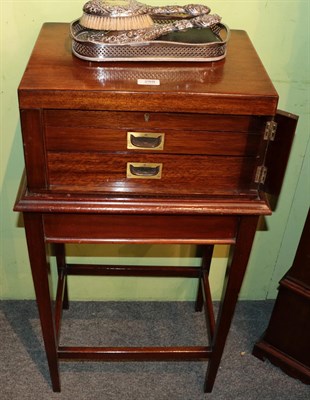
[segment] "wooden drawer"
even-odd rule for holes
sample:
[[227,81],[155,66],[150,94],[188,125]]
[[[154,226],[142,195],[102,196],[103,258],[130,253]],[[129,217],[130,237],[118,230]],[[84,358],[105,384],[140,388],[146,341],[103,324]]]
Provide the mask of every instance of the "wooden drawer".
[[105,243],[109,242],[126,243],[200,243],[234,243],[239,222],[239,218],[235,216],[177,215],[156,215],[155,219],[153,215],[107,214],[66,214],[58,213],[56,214],[44,214],[44,221],[45,233],[47,242],[61,242],[65,240],[66,242],[91,243]]
[[198,154],[247,156],[252,156],[257,154],[261,136],[263,118],[244,116],[218,116],[202,114],[185,114],[121,112],[73,111],[62,110],[58,111],[48,110],[45,113],[45,125],[46,147],[48,151],[99,151],[103,152],[130,151],[142,151],[184,154]]
[[261,141],[264,119],[260,117],[197,114],[89,111],[67,110],[44,110],[44,125],[48,187],[53,190],[64,191],[145,194],[171,195],[194,194],[226,194],[233,195],[251,189]]
[[[88,151],[92,152],[97,151],[107,152],[126,151],[131,151],[140,152],[144,151],[168,153],[230,155],[242,156],[246,154],[254,157],[257,153],[261,138],[260,134],[254,133],[250,134],[244,133],[193,131],[179,131],[165,130],[165,132],[161,132],[153,130],[146,132],[141,129],[138,131],[121,130],[116,128],[112,129],[106,129],[75,127],[67,127],[63,128],[53,127],[46,128],[46,147],[48,151]],[[154,138],[153,140],[149,139],[149,143],[143,144],[143,138]],[[132,144],[128,147],[128,142]]]
[[[172,63],[149,63],[146,67],[139,63],[119,63],[101,66],[75,60],[68,46],[63,43],[63,32],[58,37],[57,51],[47,53],[45,43],[52,27],[45,25],[43,35],[38,43],[18,89],[28,190],[32,193],[58,193],[92,192],[113,194],[122,192],[143,195],[153,193],[157,196],[204,194],[232,194],[237,197],[244,195],[259,199],[261,190],[275,194],[279,193],[289,152],[290,131],[295,123],[286,123],[286,119],[279,117],[276,111],[278,96],[251,43],[245,32],[237,31],[231,43],[237,52],[230,51],[224,63],[204,63],[198,66],[194,63],[187,63],[177,66]],[[127,177],[127,163],[162,164],[161,177]],[[136,78],[143,76],[157,77],[160,72],[159,85],[140,85]],[[49,74],[38,74],[38,61],[49,69]],[[241,47],[244,53],[242,58],[236,56]]]
[[247,190],[251,185],[256,159],[252,157],[207,156],[195,155],[129,154],[81,153],[69,153],[49,152],[48,156],[49,182],[52,189],[63,190],[117,192],[121,193],[144,194],[224,194],[233,195],[241,191]]
[[86,127],[109,128],[115,127],[127,129],[147,129],[151,128],[158,129],[172,129],[177,130],[181,129],[194,130],[198,130],[238,132],[261,131],[265,127],[265,122],[263,117],[247,115],[229,115],[178,113],[162,113],[158,112],[154,113],[127,111],[129,112],[106,111],[56,110],[45,110],[44,115],[45,125],[52,127]]

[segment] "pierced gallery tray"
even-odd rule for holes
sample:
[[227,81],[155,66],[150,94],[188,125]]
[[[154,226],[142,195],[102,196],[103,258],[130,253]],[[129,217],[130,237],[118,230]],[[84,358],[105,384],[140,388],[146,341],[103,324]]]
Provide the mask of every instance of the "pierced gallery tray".
[[[110,34],[101,30],[100,34],[96,31],[85,28],[76,20],[71,23],[70,27],[70,31],[72,39],[72,53],[79,58],[90,61],[167,61],[204,62],[217,61],[226,57],[226,47],[230,34],[229,28],[225,24],[219,23],[213,25],[207,28],[194,28],[183,31],[169,33],[154,40],[138,42],[117,44],[100,42],[100,35]],[[168,20],[160,20],[161,24],[172,22]]]

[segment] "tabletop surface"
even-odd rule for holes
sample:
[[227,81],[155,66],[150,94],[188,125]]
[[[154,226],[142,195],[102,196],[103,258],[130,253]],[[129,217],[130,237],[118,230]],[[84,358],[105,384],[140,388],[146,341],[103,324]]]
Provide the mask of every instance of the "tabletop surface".
[[[277,104],[278,96],[246,32],[233,29],[227,48],[227,55],[225,60],[210,62],[93,62],[82,60],[72,54],[69,23],[44,23],[29,60],[29,62],[19,87],[20,106],[26,108],[46,106],[48,93],[53,101],[51,105],[56,108],[67,107],[70,99],[72,108],[102,108],[103,97],[108,109],[115,109],[118,102],[118,109],[125,109],[125,102],[132,109],[146,109],[145,103],[141,108],[141,99],[147,94],[150,111],[192,111],[199,108],[203,111],[237,113],[238,107],[246,114],[258,114],[273,115]],[[138,85],[138,79],[159,79],[159,85]],[[72,92],[76,93],[76,98],[72,100]],[[37,92],[38,96],[33,96],[33,91]],[[197,108],[197,101],[201,102]],[[57,94],[59,102],[55,99]]]

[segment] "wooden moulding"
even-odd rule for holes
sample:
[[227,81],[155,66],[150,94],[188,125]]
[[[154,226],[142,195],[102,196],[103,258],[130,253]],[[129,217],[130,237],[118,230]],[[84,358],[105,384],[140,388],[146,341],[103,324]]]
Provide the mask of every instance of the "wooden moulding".
[[266,196],[262,191],[257,198],[257,191],[252,195],[219,197],[221,196],[197,197],[155,197],[124,196],[92,195],[49,193],[32,193],[28,191],[26,179],[24,174],[19,190],[14,208],[15,211],[23,212],[56,213],[91,213],[112,214],[116,213],[121,214],[167,214],[224,215],[271,215],[271,210]]
[[273,364],[277,366],[283,370],[287,374],[292,377],[301,381],[306,384],[310,385],[310,372],[309,368],[278,349],[267,342],[262,340],[256,344],[252,352],[254,356],[264,361],[267,359]]

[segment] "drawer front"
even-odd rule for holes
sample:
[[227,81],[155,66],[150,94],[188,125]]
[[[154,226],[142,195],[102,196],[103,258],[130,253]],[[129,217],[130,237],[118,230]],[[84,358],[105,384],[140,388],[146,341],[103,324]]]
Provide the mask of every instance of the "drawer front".
[[[107,152],[127,151],[142,152],[144,151],[177,154],[194,154],[229,155],[242,156],[245,154],[249,156],[256,156],[260,142],[261,135],[254,133],[250,134],[242,133],[217,132],[195,131],[180,131],[166,130],[162,132],[158,131],[143,131],[142,129],[134,131],[116,129],[105,129],[72,127],[64,129],[55,127],[46,129],[46,145],[48,151],[69,151],[78,152],[82,150],[92,152],[98,151]],[[146,143],[143,143],[143,138],[146,138]]]
[[227,194],[232,195],[251,190],[258,155],[261,151],[261,140],[264,123],[263,117],[196,114],[88,111],[66,110],[45,110],[43,115],[46,155],[48,188],[51,190],[89,192],[172,195],[201,194]]
[[68,127],[120,128],[132,130],[139,128],[147,129],[151,128],[158,129],[172,129],[177,130],[181,129],[194,130],[198,130],[238,132],[261,131],[264,129],[264,118],[256,116],[199,114],[181,113],[154,113],[140,112],[94,111],[64,110],[45,110],[44,114],[45,126]]
[[171,156],[167,155],[144,155],[120,154],[116,155],[96,153],[62,153],[50,152],[48,156],[49,180],[51,188],[59,190],[94,191],[113,192],[139,194],[226,194],[233,195],[248,188],[251,182],[255,165],[255,157],[237,157],[186,155]]
[[166,153],[226,155],[253,155],[257,153],[260,141],[262,128],[262,119],[245,116],[232,117],[228,116],[222,116],[160,113],[104,112],[55,111],[50,110],[45,113],[45,126],[46,146],[48,151],[101,151],[105,152],[126,151],[158,151]]
[[[234,243],[239,222],[238,217],[231,216],[177,215],[157,215],[155,219],[153,215],[129,215],[111,214],[107,215],[93,214],[59,214],[48,214],[44,215],[44,225],[46,240],[49,242],[107,243],[106,242],[129,243],[230,243]],[[92,229],[88,229],[91,225]]]

